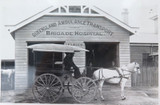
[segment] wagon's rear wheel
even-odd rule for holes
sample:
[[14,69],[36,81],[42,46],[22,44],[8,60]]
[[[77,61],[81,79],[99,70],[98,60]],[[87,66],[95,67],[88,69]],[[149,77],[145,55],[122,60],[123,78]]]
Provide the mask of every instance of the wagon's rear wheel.
[[72,95],[75,100],[81,103],[87,103],[93,100],[96,94],[97,88],[96,83],[91,79],[87,77],[83,77],[79,78],[73,82],[72,86],[71,90],[72,88]]
[[63,88],[64,90],[61,80],[57,76],[53,74],[46,73],[44,74],[43,74],[37,77],[34,84],[32,89],[34,96],[39,102],[43,102],[50,103],[55,102],[59,99],[63,92]]

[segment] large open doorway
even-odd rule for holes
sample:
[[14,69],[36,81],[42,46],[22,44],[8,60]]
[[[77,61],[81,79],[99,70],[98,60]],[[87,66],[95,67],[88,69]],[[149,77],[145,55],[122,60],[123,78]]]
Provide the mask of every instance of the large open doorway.
[[90,66],[91,63],[92,65],[92,67],[102,67],[107,68],[119,66],[119,52],[118,48],[119,50],[118,45],[120,44],[116,43],[104,43],[100,42],[102,43],[86,43],[86,49],[90,50],[89,51],[86,55],[86,65],[89,66]]

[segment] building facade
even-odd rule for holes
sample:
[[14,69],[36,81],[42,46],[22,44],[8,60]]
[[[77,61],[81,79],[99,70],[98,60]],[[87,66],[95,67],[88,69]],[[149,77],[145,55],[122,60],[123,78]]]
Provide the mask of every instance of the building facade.
[[[31,86],[34,80],[35,70],[30,69],[36,65],[43,57],[48,58],[44,55],[50,55],[47,60],[52,60],[53,56],[51,53],[44,52],[38,53],[31,53],[33,52],[26,47],[33,44],[46,43],[51,43],[66,44],[75,46],[79,46],[85,48],[89,50],[89,52],[79,52],[75,53],[74,61],[78,67],[88,66],[91,62],[93,67],[108,67],[119,66],[130,63],[130,43],[129,39],[130,35],[134,34],[134,29],[122,22],[101,10],[97,7],[79,6],[60,6],[56,8],[54,7],[50,7],[43,11],[25,20],[14,26],[10,26],[10,30],[11,34],[15,40],[15,89],[19,90],[20,89],[26,89]],[[64,55],[58,54],[56,59],[63,60]],[[36,64],[35,62],[36,59]]]

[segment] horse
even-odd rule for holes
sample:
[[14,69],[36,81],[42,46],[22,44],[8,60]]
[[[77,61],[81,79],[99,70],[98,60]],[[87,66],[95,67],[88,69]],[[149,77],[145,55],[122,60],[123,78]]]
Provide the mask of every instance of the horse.
[[124,94],[124,88],[127,81],[131,75],[131,73],[138,72],[136,73],[140,74],[140,71],[139,64],[135,62],[133,62],[128,64],[127,64],[113,70],[114,69],[110,70],[112,69],[101,68],[97,70],[95,70],[93,74],[94,80],[95,78],[97,82],[98,80],[98,88],[100,95],[100,97],[103,101],[104,99],[104,98],[102,94],[102,89],[104,82],[104,81],[108,83],[115,84],[119,84],[121,88],[121,99],[123,100],[127,99],[126,98]]

